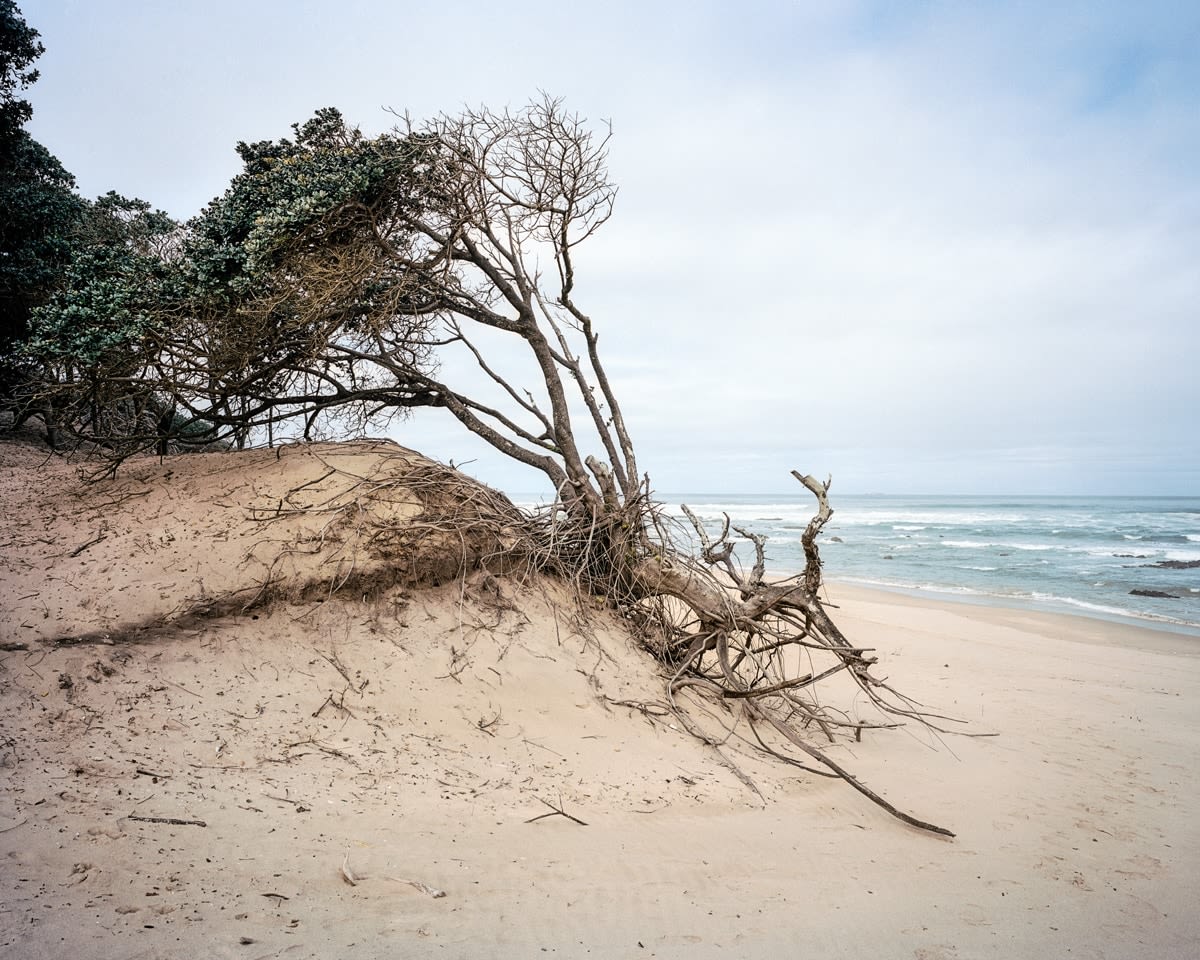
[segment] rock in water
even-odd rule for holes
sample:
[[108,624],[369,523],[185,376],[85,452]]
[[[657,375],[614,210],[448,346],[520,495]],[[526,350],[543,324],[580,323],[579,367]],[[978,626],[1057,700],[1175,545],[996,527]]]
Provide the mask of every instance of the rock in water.
[[1177,570],[1200,569],[1200,560],[1166,560],[1146,565],[1147,567],[1159,569],[1173,569]]

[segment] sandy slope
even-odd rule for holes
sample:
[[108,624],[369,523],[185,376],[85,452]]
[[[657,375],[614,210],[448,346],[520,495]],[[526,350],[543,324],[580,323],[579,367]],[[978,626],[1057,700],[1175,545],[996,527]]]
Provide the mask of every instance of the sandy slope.
[[[477,575],[426,588],[388,575],[399,553],[374,536],[392,522],[419,516],[402,483],[386,483],[331,536],[276,507],[290,490],[309,507],[339,495],[347,477],[393,476],[398,448],[366,446],[146,462],[105,486],[79,488],[71,467],[0,445],[0,499],[5,511],[0,641],[14,649],[0,654],[0,957],[731,957],[1193,957],[1199,942],[1200,656],[1196,639],[1078,620],[946,605],[840,588],[841,624],[858,642],[878,647],[885,670],[905,691],[999,737],[935,740],[915,730],[879,733],[833,752],[893,801],[960,834],[948,842],[905,828],[840,783],[789,773],[730,745],[723,757],[620,701],[655,701],[661,691],[651,663],[603,609],[582,619],[561,587]],[[296,601],[239,612],[265,583]],[[351,571],[370,596],[320,592]],[[746,788],[726,760],[754,780],[762,796]],[[258,508],[275,509],[267,537]]]

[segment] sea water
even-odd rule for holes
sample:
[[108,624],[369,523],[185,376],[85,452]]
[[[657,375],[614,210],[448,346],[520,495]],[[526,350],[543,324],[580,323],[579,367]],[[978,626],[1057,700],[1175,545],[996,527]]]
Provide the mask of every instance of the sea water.
[[[834,513],[819,537],[825,579],[909,591],[930,592],[954,598],[1135,622],[1200,635],[1200,561],[1200,497],[1059,497],[841,496],[830,493]],[[815,509],[815,500],[803,490],[793,496],[659,495],[669,512],[688,525],[678,505],[686,503],[711,532],[718,532],[727,514],[734,525],[768,537],[765,548],[768,571],[798,573],[805,566],[800,537]],[[744,566],[754,563],[753,548],[745,544],[737,552]],[[1136,595],[1133,590],[1168,594],[1164,597]]]

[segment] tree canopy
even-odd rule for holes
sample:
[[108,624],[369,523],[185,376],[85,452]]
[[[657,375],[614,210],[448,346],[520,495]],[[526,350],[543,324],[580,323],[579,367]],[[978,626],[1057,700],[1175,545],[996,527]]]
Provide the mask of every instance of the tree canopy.
[[409,279],[387,256],[387,237],[377,226],[396,220],[401,208],[414,204],[416,151],[405,139],[389,136],[367,139],[334,109],[324,109],[304,124],[293,125],[294,138],[237,145],[245,170],[189,225],[180,265],[181,313],[168,334],[161,375],[183,405],[242,436],[254,429],[302,417],[306,436],[326,421],[350,421],[359,426],[373,417],[388,415],[416,402],[405,371],[419,370],[428,357],[425,313],[411,298]]
[[[86,389],[60,371],[60,408],[118,385],[128,395],[152,396],[238,439],[298,418],[305,437],[324,427],[361,428],[414,406],[440,406],[502,452],[543,472],[565,497],[591,503],[636,496],[639,482],[631,439],[599,358],[591,319],[575,305],[574,251],[610,216],[615,191],[604,168],[606,143],[553,99],[543,98],[520,111],[443,116],[369,139],[330,108],[293,127],[294,138],[237,145],[245,170],[184,230],[172,259],[160,248],[144,252],[125,240],[119,259],[111,246],[92,252],[37,320],[30,354],[89,369]],[[66,416],[76,428],[126,454],[163,439],[141,428],[104,433],[95,417]],[[437,375],[442,362],[460,372],[463,360],[479,370],[474,381],[452,382]],[[572,404],[585,413],[583,427],[596,449],[581,449],[571,415]],[[497,342],[506,356],[519,344],[515,372],[496,368]]]

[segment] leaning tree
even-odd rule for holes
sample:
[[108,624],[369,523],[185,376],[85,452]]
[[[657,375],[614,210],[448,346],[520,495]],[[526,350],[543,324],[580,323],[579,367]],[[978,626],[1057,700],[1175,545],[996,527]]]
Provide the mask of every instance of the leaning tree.
[[[240,437],[294,423],[293,435],[309,436],[340,415],[357,425],[416,406],[439,406],[495,449],[546,476],[557,493],[556,503],[531,519],[539,564],[614,602],[642,627],[647,645],[667,668],[667,705],[688,729],[707,739],[692,711],[699,702],[733,711],[759,749],[811,772],[840,778],[915,827],[950,836],[949,831],[902,813],[859,781],[812,741],[912,719],[931,725],[937,720],[870,672],[875,659],[841,634],[823,601],[818,536],[831,514],[827,482],[793,474],[816,500],[816,513],[802,536],[806,565],[801,575],[773,582],[765,575],[764,538],[730,526],[708,531],[690,512],[691,531],[674,526],[654,503],[619,401],[601,359],[597,329],[577,294],[576,253],[611,217],[616,191],[606,169],[608,131],[595,132],[555,100],[545,97],[518,111],[471,110],[418,124],[406,120],[389,135],[368,140],[328,109],[295,130],[295,139],[239,146],[246,169],[189,227],[177,291],[147,335],[142,389],[164,397],[189,420]],[[820,704],[814,685],[843,673],[885,716],[870,724]],[[744,565],[734,550],[741,543],[754,554]]]

